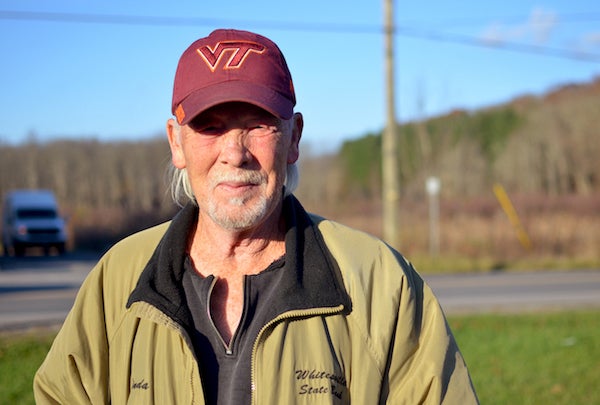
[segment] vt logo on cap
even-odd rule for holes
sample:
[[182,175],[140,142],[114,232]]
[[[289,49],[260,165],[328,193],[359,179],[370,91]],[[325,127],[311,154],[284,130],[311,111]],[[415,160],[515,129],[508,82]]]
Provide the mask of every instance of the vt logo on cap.
[[214,31],[208,36],[195,41],[185,50],[180,59],[175,76],[172,104],[172,111],[180,125],[186,125],[196,116],[205,110],[222,103],[231,102],[246,102],[257,106],[282,119],[290,119],[293,115],[293,109],[296,102],[292,79],[285,58],[275,43],[263,36],[247,31],[218,29]]
[[220,42],[213,48],[207,45],[201,47],[197,49],[198,54],[202,57],[212,71],[214,72],[220,61],[228,51],[232,54],[223,67],[223,69],[230,69],[239,68],[250,53],[255,52],[261,54],[266,50],[266,47],[257,43],[238,41],[228,41],[226,42]]

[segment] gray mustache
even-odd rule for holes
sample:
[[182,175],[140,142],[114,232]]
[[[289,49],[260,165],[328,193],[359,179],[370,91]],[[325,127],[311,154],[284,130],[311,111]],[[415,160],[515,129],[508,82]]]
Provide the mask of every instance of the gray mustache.
[[216,185],[222,182],[237,182],[248,183],[256,185],[262,184],[266,181],[266,177],[262,173],[255,171],[240,171],[238,172],[220,173],[214,176],[211,180],[212,185]]

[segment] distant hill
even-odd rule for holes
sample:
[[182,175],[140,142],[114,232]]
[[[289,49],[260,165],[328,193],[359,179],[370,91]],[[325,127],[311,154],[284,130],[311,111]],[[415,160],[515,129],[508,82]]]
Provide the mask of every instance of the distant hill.
[[[473,196],[489,191],[493,183],[499,182],[513,192],[550,195],[578,194],[585,195],[600,191],[600,77],[590,83],[561,86],[542,96],[522,96],[503,104],[474,111],[457,110],[445,115],[400,125],[399,154],[400,160],[399,174],[404,195],[422,195],[425,178],[432,175],[438,176],[443,183],[442,192],[449,196]],[[309,159],[303,162],[302,170],[304,181],[302,191],[308,195],[335,195],[334,199],[370,197],[379,196],[381,189],[381,131],[344,143],[337,156]]]

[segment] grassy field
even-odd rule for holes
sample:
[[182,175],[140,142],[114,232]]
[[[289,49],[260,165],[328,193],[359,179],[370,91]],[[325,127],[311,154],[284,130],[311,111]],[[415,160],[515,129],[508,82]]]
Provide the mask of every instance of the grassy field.
[[518,315],[494,315],[459,317],[451,317],[449,321],[471,372],[473,381],[482,404],[488,405],[501,404],[550,404],[555,405],[600,404],[600,391],[597,386],[600,375],[600,311]]
[[17,335],[13,334],[7,335],[0,335],[0,402],[7,404],[34,404],[32,388],[33,375],[43,360],[50,347],[54,334],[45,331],[35,334],[30,333]]
[[[598,385],[600,368],[600,311],[580,311],[544,314],[452,316],[449,320],[472,374],[473,382],[483,405],[503,404],[553,404],[600,404],[600,391]],[[53,334],[43,332],[35,334],[10,335],[0,336],[0,397],[4,404],[34,404],[31,388],[33,375],[51,344]]]

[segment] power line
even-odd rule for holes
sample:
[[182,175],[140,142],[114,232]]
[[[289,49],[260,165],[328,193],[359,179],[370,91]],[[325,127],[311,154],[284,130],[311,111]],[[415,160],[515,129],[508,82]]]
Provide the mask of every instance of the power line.
[[[491,16],[479,16],[446,18],[437,20],[423,21],[416,20],[414,21],[405,21],[400,24],[416,27],[436,27],[448,29],[450,27],[454,28],[459,27],[473,26],[482,24],[482,20],[499,24],[505,24],[516,25],[530,22],[530,16],[517,15]],[[556,17],[556,23],[563,24],[595,23],[600,21],[600,12],[580,12],[578,13],[562,13],[555,15],[549,13],[548,17]]]
[[[375,25],[345,24],[337,23],[278,22],[274,21],[228,20],[211,18],[150,16],[106,14],[61,13],[0,10],[0,20],[31,21],[130,25],[153,26],[172,26],[176,27],[187,26],[217,26],[230,25],[289,31],[355,34],[385,34],[383,27]],[[600,62],[600,54],[567,49],[503,41],[485,41],[477,37],[419,28],[407,25],[397,25],[394,34],[400,36],[439,42],[445,42],[486,48],[498,50],[505,50],[528,54],[534,54],[590,62]],[[582,21],[586,17],[582,12],[561,18]],[[600,19],[600,15],[591,12],[587,17],[591,22]]]
[[450,33],[427,30],[421,30],[408,27],[399,27],[397,30],[399,35],[438,42],[446,42],[493,49],[502,50],[507,50],[522,53],[543,55],[589,62],[600,62],[600,54],[581,51],[575,51],[564,48],[557,48],[498,40],[486,40],[470,36]]
[[43,12],[4,11],[0,10],[0,19],[9,20],[38,21],[80,23],[158,26],[216,26],[229,25],[258,26],[269,29],[293,31],[324,32],[353,33],[383,33],[382,27],[365,25],[333,23],[278,22],[272,21],[230,20],[217,19],[213,18],[185,17],[144,16],[136,15],[100,14],[65,13]]
[[[41,21],[58,22],[86,23],[163,26],[208,26],[226,23],[231,24],[256,25],[267,28],[282,30],[323,31],[345,33],[384,33],[383,28],[377,25],[330,23],[284,22],[249,20],[226,20],[214,18],[149,16],[118,14],[61,13],[55,12],[47,12],[0,10],[0,19],[9,20]],[[466,17],[427,22],[420,21],[406,22],[395,26],[417,27],[425,25],[430,26],[434,25],[439,26],[480,24],[483,17]],[[559,16],[560,23],[600,22],[600,13],[593,12],[589,13],[564,13]],[[500,22],[509,21],[513,23],[523,20],[523,16],[486,16],[485,19]]]

